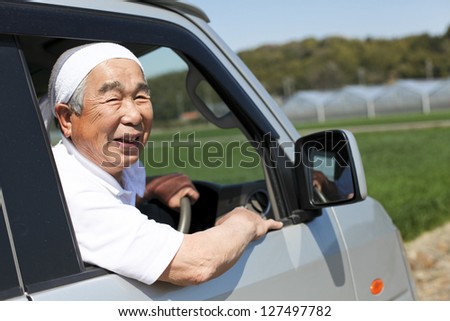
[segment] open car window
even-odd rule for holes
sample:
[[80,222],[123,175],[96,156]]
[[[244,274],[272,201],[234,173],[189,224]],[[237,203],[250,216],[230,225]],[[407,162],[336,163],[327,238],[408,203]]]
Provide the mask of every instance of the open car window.
[[[150,87],[154,116],[152,132],[141,159],[149,176],[155,176],[173,172],[182,172],[197,180],[207,180],[222,184],[239,183],[263,179],[264,175],[260,156],[257,151],[259,142],[249,140],[242,132],[230,109],[211,85],[190,62],[168,47],[149,47],[148,50],[140,49],[145,53],[138,56],[145,70],[145,76]],[[60,141],[60,133],[48,104],[46,88],[42,83],[42,78],[49,75],[49,71],[35,70],[31,61],[29,70],[32,73],[43,118],[50,136],[52,146]],[[227,128],[221,128],[224,122]]]
[[[252,142],[248,141],[242,132],[236,128],[220,128],[224,119],[232,119],[232,112],[210,84],[202,76],[193,65],[170,48],[161,47],[139,57],[145,70],[150,89],[154,113],[153,129],[146,149],[142,156],[142,160],[150,176],[173,172],[182,172],[196,180],[202,180],[213,181],[217,183],[240,183],[264,178],[259,156]],[[238,122],[226,120],[228,127],[238,127]]]

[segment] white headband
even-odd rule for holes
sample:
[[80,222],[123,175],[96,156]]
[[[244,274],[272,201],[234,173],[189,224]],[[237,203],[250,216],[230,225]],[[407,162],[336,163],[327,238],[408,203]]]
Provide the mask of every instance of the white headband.
[[48,91],[50,107],[54,113],[55,104],[62,103],[67,103],[70,99],[78,86],[91,70],[104,61],[116,58],[121,58],[130,59],[136,62],[143,71],[143,68],[137,57],[128,49],[120,45],[112,43],[94,43],[73,48],[68,50],[62,54],[54,65],[50,79]]

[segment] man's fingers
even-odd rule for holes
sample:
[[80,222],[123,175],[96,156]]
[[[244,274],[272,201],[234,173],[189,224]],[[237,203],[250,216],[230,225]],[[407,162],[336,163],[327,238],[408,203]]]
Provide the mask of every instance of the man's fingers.
[[268,229],[270,230],[274,230],[281,229],[283,227],[283,223],[279,221],[276,221],[272,219],[270,219],[266,221],[268,225]]
[[178,173],[166,175],[152,179],[147,185],[146,197],[151,198],[156,198],[160,200],[165,204],[172,208],[179,208],[181,199],[182,197],[186,196],[190,198],[191,202],[195,202],[199,198],[199,194],[192,182],[186,175]]
[[197,190],[190,187],[185,187],[181,189],[169,199],[168,198],[167,204],[170,208],[175,209],[181,208],[180,207],[181,203],[181,199],[184,197],[188,197],[190,200],[191,204],[194,204],[198,199],[200,195]]

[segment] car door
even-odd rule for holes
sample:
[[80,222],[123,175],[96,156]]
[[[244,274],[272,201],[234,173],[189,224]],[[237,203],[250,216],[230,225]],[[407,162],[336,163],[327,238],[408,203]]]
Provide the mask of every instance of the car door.
[[[23,10],[29,19],[42,21],[38,30],[22,25],[3,11],[3,33],[13,31],[20,36],[5,36],[2,45],[2,69],[2,111],[9,121],[2,121],[2,150],[10,151],[8,158],[2,157],[2,174],[0,183],[4,191],[10,221],[15,221],[11,232],[15,240],[24,287],[34,300],[53,299],[100,299],[105,298],[201,300],[210,299],[298,300],[303,299],[355,299],[353,283],[348,262],[335,217],[327,210],[306,225],[290,219],[296,200],[289,160],[283,152],[288,142],[293,143],[283,124],[248,81],[249,75],[244,75],[229,58],[234,54],[222,50],[200,27],[180,15],[166,13],[171,20],[136,17],[115,13],[98,14],[84,10],[68,9],[63,11],[47,6],[34,6]],[[241,142],[252,147],[251,156],[259,155],[258,179],[247,181],[239,180],[231,183],[215,182],[213,173],[206,177],[193,177],[198,187],[207,194],[207,203],[200,202],[193,210],[207,216],[194,220],[196,230],[212,226],[216,218],[234,206],[247,206],[253,194],[262,193],[267,197],[266,204],[270,204],[270,211],[262,213],[284,221],[286,226],[282,230],[272,232],[262,239],[252,243],[235,266],[219,278],[195,287],[179,287],[160,282],[150,286],[96,269],[87,269],[82,263],[52,157],[42,118],[38,111],[38,98],[45,94],[46,82],[53,62],[63,49],[90,41],[108,41],[121,42],[141,56],[160,48],[171,51],[188,66],[185,91],[193,106],[207,121],[220,130],[235,129]],[[196,91],[200,83],[205,83],[218,95],[225,106],[225,113],[214,111]],[[20,175],[13,175],[5,169],[16,161],[13,171]],[[249,169],[237,167],[228,170],[243,173]],[[140,14],[148,10],[150,15],[156,14],[143,4]],[[90,26],[89,30],[76,27],[79,23]],[[22,10],[19,6],[11,5],[5,9]],[[17,124],[22,124],[25,130],[15,131]],[[3,75],[15,75],[12,80]],[[9,263],[8,273],[14,273]]]

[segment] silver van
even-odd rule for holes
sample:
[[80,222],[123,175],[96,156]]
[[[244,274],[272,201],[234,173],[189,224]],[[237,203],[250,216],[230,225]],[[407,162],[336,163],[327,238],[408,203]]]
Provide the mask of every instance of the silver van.
[[[114,0],[51,0],[47,1],[0,1],[0,300],[330,300],[415,300],[415,293],[400,235],[382,205],[367,195],[364,172],[356,141],[349,131],[336,129],[301,137],[276,103],[238,57],[210,28],[207,15],[198,8],[177,0],[120,1]],[[194,112],[218,132],[231,130],[251,157],[259,176],[253,180],[246,180],[246,166],[236,166],[226,169],[240,179],[229,183],[217,182],[213,173],[206,178],[191,175],[201,195],[197,203],[182,210],[178,219],[184,232],[190,233],[210,228],[220,215],[237,206],[246,206],[261,215],[283,221],[284,227],[251,244],[237,263],[220,277],[197,286],[182,287],[160,282],[149,286],[98,267],[85,264],[81,258],[51,150],[52,138],[48,131],[50,119],[40,109],[40,100],[45,99],[50,71],[58,56],[68,48],[95,41],[119,42],[137,54],[147,72],[149,80],[175,70],[183,74],[182,82],[173,82],[171,88],[180,103],[179,113]],[[331,193],[317,184],[318,173],[337,186],[338,193]],[[167,88],[158,90],[155,83],[155,115]]]

